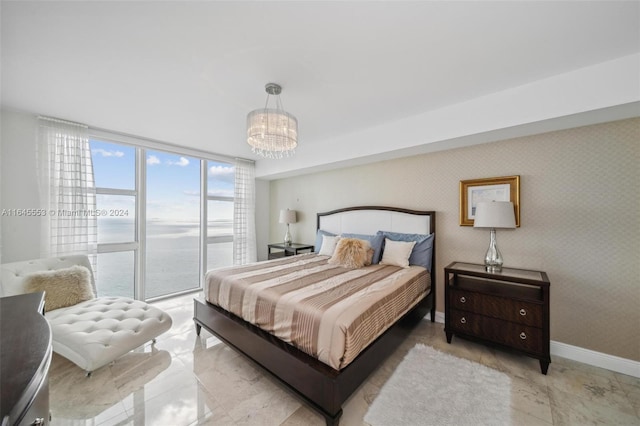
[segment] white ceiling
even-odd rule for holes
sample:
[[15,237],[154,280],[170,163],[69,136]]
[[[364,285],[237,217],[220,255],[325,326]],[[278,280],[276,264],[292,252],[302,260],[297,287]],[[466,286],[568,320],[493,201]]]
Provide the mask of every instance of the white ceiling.
[[[300,140],[295,158],[282,160],[258,160],[258,175],[267,178],[353,161],[360,162],[407,153],[429,144],[446,149],[443,141],[617,105],[640,100],[636,84],[640,42],[640,1],[496,2],[425,1],[277,2],[153,2],[21,2],[1,1],[2,106],[77,121],[93,126],[231,156],[255,158],[245,141],[246,113],[265,104],[264,84],[271,81],[283,85],[283,107],[299,119]],[[593,75],[598,87],[603,79],[616,80],[618,72],[628,78],[613,89],[605,85],[586,98],[564,100],[571,95],[551,90],[554,84]],[[501,120],[521,105],[531,105],[525,93],[546,90],[559,99],[547,99],[557,110],[543,106],[517,117]],[[471,122],[493,106],[494,115],[475,125]],[[475,112],[466,117],[463,111],[472,104]],[[420,128],[431,120],[438,125]],[[617,93],[608,100],[607,90]]]

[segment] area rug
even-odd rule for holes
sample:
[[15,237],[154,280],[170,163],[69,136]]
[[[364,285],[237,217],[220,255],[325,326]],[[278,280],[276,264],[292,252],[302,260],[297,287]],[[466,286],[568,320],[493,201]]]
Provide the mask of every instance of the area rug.
[[383,387],[366,414],[364,420],[373,426],[436,425],[510,425],[510,378],[505,374],[480,364],[456,357],[436,350],[431,347],[419,344],[411,349]]

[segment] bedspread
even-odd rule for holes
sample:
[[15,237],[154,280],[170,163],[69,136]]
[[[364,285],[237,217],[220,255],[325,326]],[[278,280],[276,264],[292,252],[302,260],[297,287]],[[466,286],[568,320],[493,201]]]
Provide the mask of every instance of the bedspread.
[[289,343],[337,370],[345,367],[365,348],[381,334],[427,295],[430,285],[430,275],[425,268],[418,266],[403,268],[387,265],[372,265],[362,268],[350,269],[327,263],[329,257],[315,254],[306,254],[274,260],[208,271],[205,281],[205,297],[208,302],[217,305]]

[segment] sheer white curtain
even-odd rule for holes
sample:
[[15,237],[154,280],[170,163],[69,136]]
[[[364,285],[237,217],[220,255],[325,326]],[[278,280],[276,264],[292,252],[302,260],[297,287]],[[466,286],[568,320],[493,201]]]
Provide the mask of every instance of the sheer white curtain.
[[97,249],[97,236],[96,195],[92,162],[87,127],[83,125],[45,117],[39,117],[38,150],[40,178],[40,193],[42,205],[46,212],[42,229],[41,257],[61,256],[68,254],[88,254],[95,271],[95,265]]
[[255,166],[253,162],[236,158],[235,169],[234,219],[233,259],[235,265],[245,264],[257,261],[256,233],[255,226]]

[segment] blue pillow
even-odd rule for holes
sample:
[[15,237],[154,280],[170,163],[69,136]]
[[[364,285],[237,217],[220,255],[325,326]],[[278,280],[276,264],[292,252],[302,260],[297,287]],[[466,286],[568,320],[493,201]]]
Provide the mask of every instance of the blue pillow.
[[317,231],[314,249],[314,252],[317,253],[320,251],[323,240],[323,235],[334,236],[338,235],[333,233],[319,229]]
[[429,271],[431,271],[432,254],[434,234],[409,234],[385,231],[378,231],[377,235],[380,235],[384,238],[389,238],[390,240],[407,242],[414,241],[416,242],[409,258],[409,265],[417,265],[425,267]]
[[372,260],[372,264],[377,264],[380,262],[382,253],[382,248],[384,241],[384,236],[379,233],[375,235],[353,234],[346,233],[341,236],[345,238],[355,238],[369,241],[371,246],[374,250],[374,252]]

